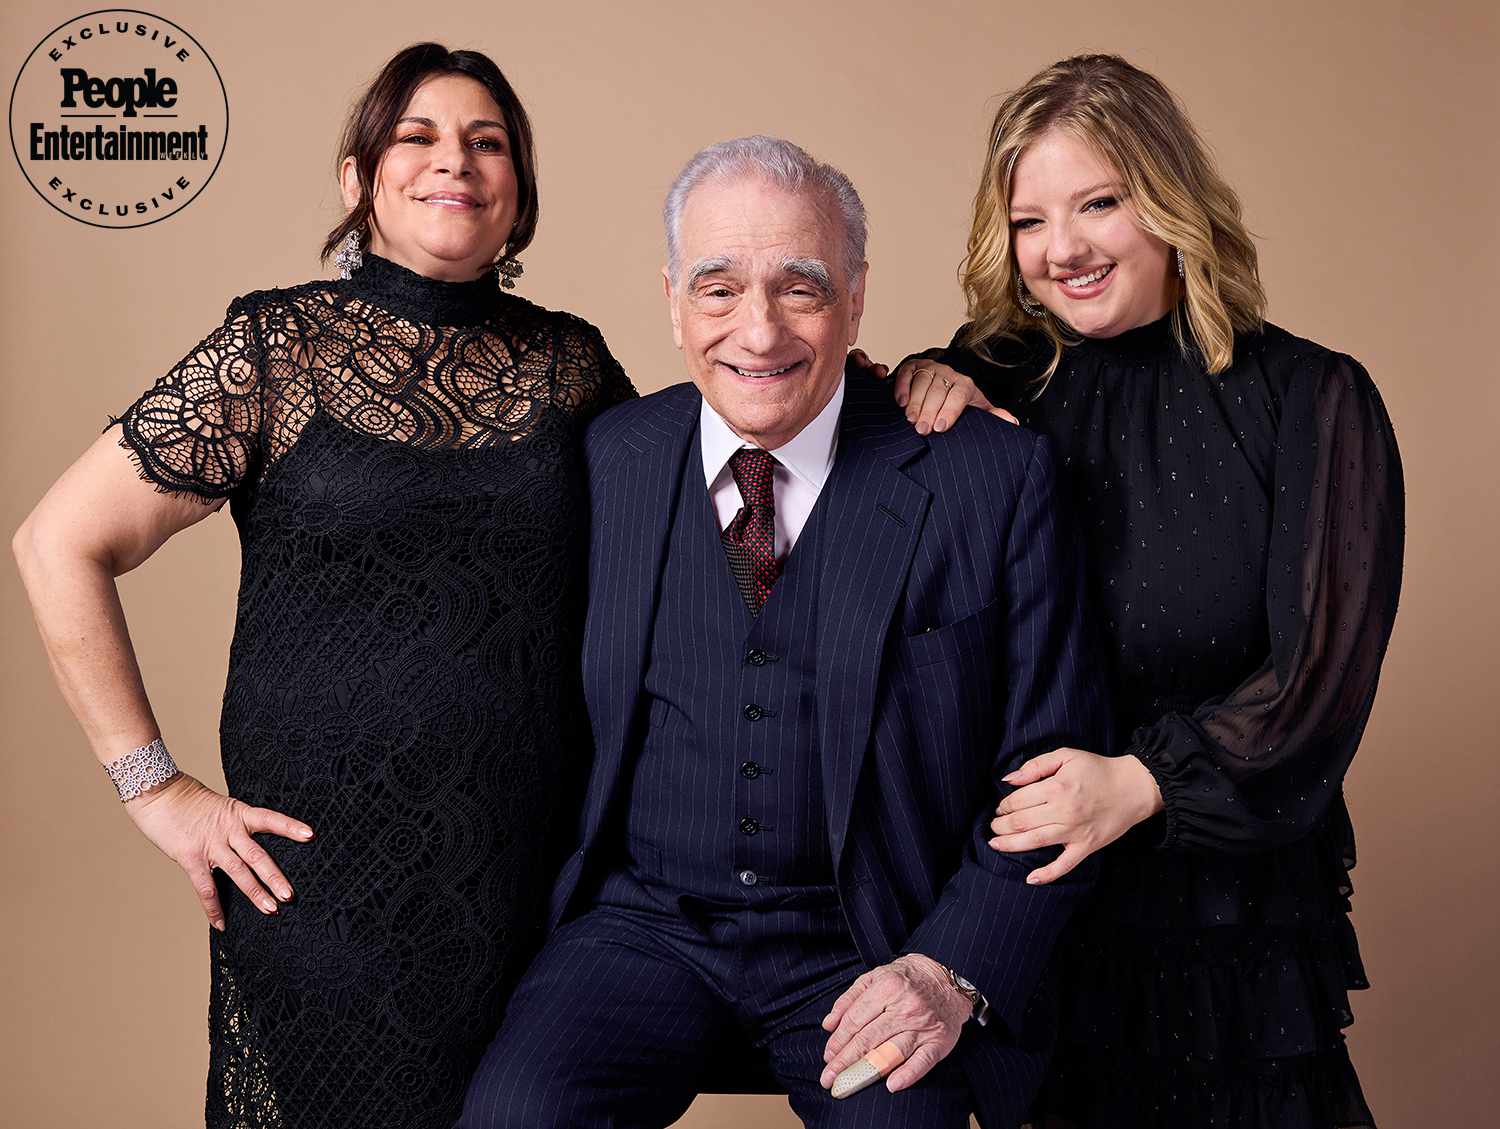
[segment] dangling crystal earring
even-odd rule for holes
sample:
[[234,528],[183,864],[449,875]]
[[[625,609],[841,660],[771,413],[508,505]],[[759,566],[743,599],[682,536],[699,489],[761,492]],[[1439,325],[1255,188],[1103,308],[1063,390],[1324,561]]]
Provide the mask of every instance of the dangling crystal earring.
[[1184,254],[1181,248],[1176,248],[1176,255],[1177,272],[1180,279],[1185,279],[1186,275]]
[[516,288],[515,279],[520,277],[524,272],[523,264],[517,259],[508,255],[496,262],[494,270],[499,284],[503,289],[512,290]]
[[1016,288],[1019,303],[1024,311],[1032,317],[1039,318],[1045,315],[1045,307],[1036,301],[1025,286],[1020,273],[1016,274]]
[[350,231],[347,235],[342,247],[336,257],[336,262],[340,270],[340,280],[348,280],[354,271],[361,269],[363,263],[359,237],[357,231]]

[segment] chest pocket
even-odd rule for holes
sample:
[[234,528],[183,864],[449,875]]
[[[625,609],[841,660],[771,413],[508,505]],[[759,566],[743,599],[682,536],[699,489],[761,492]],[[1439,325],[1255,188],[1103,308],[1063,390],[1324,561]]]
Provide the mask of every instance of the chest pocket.
[[648,713],[649,725],[651,729],[659,729],[666,725],[673,711],[672,707],[665,699],[653,697],[650,701]]
[[902,646],[911,663],[917,667],[925,667],[966,658],[982,661],[994,661],[994,644],[1004,610],[1002,600],[998,598],[977,611],[949,624],[905,637]]

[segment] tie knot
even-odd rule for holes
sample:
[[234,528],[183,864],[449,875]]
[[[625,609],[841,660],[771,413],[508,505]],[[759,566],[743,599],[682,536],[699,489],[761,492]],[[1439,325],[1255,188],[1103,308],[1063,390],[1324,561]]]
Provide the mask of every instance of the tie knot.
[[746,507],[774,507],[773,482],[773,471],[777,461],[770,453],[760,448],[741,448],[731,456],[729,463],[732,475]]

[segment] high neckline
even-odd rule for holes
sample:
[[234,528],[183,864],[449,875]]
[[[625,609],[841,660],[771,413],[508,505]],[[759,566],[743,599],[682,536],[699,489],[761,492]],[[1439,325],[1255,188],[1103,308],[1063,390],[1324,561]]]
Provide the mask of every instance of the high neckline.
[[473,281],[449,281],[430,278],[367,250],[363,254],[363,263],[344,284],[350,293],[406,318],[433,325],[470,325],[483,322],[495,312],[501,293],[494,275],[488,272]]
[[1173,330],[1174,310],[1154,321],[1133,328],[1111,337],[1083,338],[1075,348],[1084,351],[1112,357],[1143,357],[1160,355],[1170,349],[1177,350],[1177,344]]

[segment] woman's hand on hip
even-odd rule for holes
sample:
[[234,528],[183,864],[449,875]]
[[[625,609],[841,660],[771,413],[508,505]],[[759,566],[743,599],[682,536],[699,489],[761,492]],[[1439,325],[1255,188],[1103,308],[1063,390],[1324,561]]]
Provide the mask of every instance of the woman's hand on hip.
[[212,926],[223,931],[224,915],[211,873],[213,867],[222,870],[263,913],[277,913],[278,902],[292,898],[292,887],[267,851],[252,838],[252,833],[267,832],[305,843],[313,837],[313,828],[278,812],[252,806],[212,790],[192,777],[181,773],[168,782],[125,803],[128,813],[147,838],[185,871]]
[[[965,410],[971,407],[986,411],[1013,424],[1018,422],[1013,414],[992,404],[971,378],[939,362],[916,357],[904,362],[895,369],[892,393],[920,434],[944,431],[951,427]],[[863,350],[855,349],[849,355],[849,360],[855,367],[883,380],[891,375],[886,365],[875,363]]]
[[1045,884],[1065,875],[1088,856],[1123,835],[1128,829],[1163,809],[1163,800],[1154,778],[1142,762],[1134,756],[1106,757],[1067,746],[1033,758],[1002,779],[1018,787],[999,803],[989,845],[998,852],[1019,853],[1061,844],[1063,851],[1052,863],[1031,872],[1026,879],[1031,884]]

